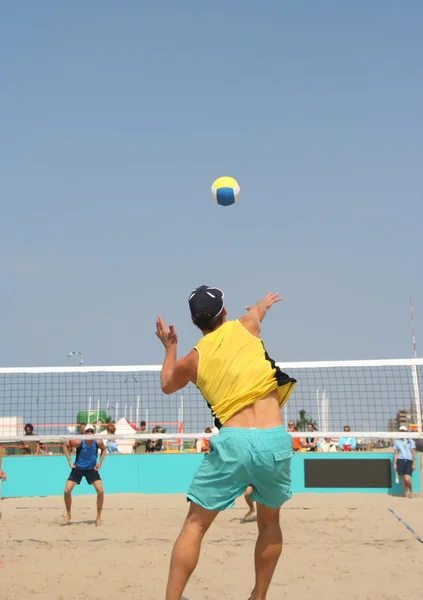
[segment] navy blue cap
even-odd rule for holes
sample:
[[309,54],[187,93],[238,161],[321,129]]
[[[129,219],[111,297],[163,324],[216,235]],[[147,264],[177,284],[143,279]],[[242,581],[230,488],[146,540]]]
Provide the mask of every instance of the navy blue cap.
[[213,319],[218,317],[224,309],[224,292],[217,288],[204,285],[195,289],[191,294],[189,298],[189,304],[191,315],[194,316],[200,313],[210,313]]

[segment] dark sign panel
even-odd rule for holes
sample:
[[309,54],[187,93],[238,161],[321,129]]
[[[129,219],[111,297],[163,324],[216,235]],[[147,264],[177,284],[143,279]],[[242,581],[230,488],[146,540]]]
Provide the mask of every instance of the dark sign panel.
[[391,465],[390,459],[355,459],[351,458],[341,459],[304,459],[305,488],[392,488]]

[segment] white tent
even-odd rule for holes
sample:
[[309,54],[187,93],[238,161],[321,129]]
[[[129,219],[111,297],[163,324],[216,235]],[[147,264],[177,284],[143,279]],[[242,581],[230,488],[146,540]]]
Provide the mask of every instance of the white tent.
[[0,418],[0,438],[4,438],[18,436],[24,433],[24,422],[23,417],[14,416],[12,417],[4,417]]
[[119,435],[130,435],[135,433],[136,429],[130,424],[126,418],[122,418],[115,423],[116,431],[116,440],[118,445],[119,453],[125,454],[133,452],[133,446],[135,442],[135,439],[123,439],[119,440]]

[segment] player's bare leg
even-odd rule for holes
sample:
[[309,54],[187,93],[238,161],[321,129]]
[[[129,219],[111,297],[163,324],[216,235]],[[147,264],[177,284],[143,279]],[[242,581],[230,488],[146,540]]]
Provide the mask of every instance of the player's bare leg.
[[406,484],[405,477],[403,476],[401,476],[401,481],[403,489],[404,495],[407,499],[408,495],[408,486]]
[[66,483],[64,493],[64,499],[66,511],[66,513],[63,524],[67,524],[70,522],[71,518],[71,510],[72,500],[71,493],[76,484],[75,482],[71,481],[66,481]]
[[218,513],[218,511],[209,511],[191,502],[188,515],[186,519],[181,532],[175,544],[172,552],[169,576],[166,591],[166,600],[180,600],[187,583],[197,564],[200,552],[202,539]]
[[101,514],[104,502],[104,492],[102,482],[103,481],[99,480],[93,483],[93,485],[97,493],[97,507],[96,526],[100,526],[101,524]]
[[244,498],[249,508],[249,511],[245,514],[244,519],[244,520],[248,520],[255,516],[255,508],[254,503],[250,498],[251,493],[252,494],[253,490],[254,489],[250,486],[249,485],[244,493]]
[[404,475],[403,478],[403,485],[406,497],[413,498],[414,496],[412,489],[412,481],[410,476],[408,475]]
[[249,600],[265,600],[274,572],[282,551],[282,533],[280,525],[280,509],[272,509],[257,503],[257,520],[259,533],[256,544],[255,551],[255,567],[256,577],[255,586]]

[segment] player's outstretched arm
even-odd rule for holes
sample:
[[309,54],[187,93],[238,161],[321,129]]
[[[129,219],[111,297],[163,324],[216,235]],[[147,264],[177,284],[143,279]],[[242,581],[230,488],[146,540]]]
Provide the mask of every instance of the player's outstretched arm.
[[281,301],[282,297],[277,293],[270,292],[266,296],[255,303],[254,305],[246,307],[247,312],[240,319],[242,324],[253,333],[260,333],[260,324],[271,307],[274,304]]

